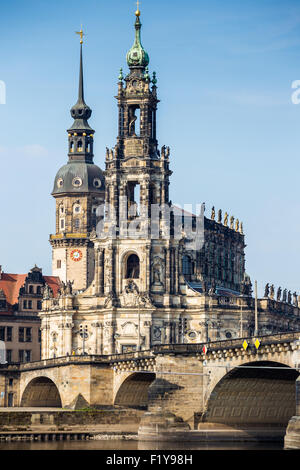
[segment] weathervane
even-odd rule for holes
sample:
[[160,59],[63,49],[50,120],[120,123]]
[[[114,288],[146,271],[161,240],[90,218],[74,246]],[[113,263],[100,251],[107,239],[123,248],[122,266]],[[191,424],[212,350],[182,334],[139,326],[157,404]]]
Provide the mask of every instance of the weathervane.
[[76,34],[80,35],[80,44],[83,44],[83,36],[86,34],[84,34],[82,29],[82,25],[81,24],[81,29],[78,33],[76,30]]

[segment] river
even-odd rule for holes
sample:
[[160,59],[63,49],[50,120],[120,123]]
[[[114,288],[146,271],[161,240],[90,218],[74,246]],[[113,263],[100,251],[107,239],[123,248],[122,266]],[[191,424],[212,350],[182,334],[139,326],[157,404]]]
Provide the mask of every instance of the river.
[[252,443],[248,442],[226,443],[222,442],[218,443],[211,443],[167,442],[141,442],[133,440],[89,440],[87,441],[68,441],[38,442],[33,441],[25,442],[0,442],[0,451],[5,450],[48,450],[110,450],[119,450],[124,451],[129,450],[194,450],[258,450],[283,450],[283,442],[263,443]]

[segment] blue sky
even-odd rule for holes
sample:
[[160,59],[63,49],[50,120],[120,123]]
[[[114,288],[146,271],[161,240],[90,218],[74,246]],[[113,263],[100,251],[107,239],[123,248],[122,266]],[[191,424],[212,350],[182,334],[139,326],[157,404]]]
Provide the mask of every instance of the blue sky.
[[[194,204],[205,201],[209,216],[212,205],[242,220],[246,237],[246,267],[253,281],[257,278],[260,292],[267,281],[300,292],[299,264],[300,201],[299,192],[300,106],[291,103],[292,82],[300,78],[300,0],[254,0],[248,1],[192,0],[188,2],[163,0],[142,0],[142,42],[150,57],[150,71],[157,71],[159,95],[158,130],[159,143],[171,146],[171,200],[177,203]],[[48,239],[55,227],[54,200],[50,195],[56,171],[67,161],[67,129],[72,122],[69,110],[76,101],[79,59],[78,37],[74,33],[82,23],[87,35],[84,44],[85,100],[94,111],[90,123],[95,130],[95,162],[103,169],[105,148],[114,146],[117,131],[116,80],[121,66],[126,71],[126,53],[133,43],[135,2],[130,0],[101,1],[12,1],[1,4],[0,55],[0,79],[7,84],[7,105],[0,105],[1,138],[0,143],[0,200],[1,208],[0,263],[7,272],[26,272],[36,263],[47,273],[51,273],[51,251]]]

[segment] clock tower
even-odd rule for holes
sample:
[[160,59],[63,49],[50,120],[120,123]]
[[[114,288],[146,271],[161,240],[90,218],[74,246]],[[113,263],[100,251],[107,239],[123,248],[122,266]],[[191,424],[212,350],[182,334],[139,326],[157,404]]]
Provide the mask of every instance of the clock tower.
[[56,173],[52,195],[56,201],[56,233],[50,236],[50,241],[52,248],[52,275],[59,276],[62,282],[74,281],[73,288],[79,290],[86,289],[94,277],[94,246],[89,234],[96,228],[97,220],[96,209],[104,200],[105,189],[104,176],[101,170],[93,161],[94,130],[90,126],[88,121],[92,113],[84,98],[82,50],[82,32],[81,30],[80,54],[79,90],[77,103],[71,109],[71,113],[74,123],[68,131],[68,162]]

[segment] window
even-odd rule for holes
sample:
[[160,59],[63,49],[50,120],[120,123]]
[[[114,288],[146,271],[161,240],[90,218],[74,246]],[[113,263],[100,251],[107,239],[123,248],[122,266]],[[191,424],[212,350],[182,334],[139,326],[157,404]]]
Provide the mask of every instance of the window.
[[5,327],[0,327],[0,339],[1,341],[5,341]]
[[37,309],[40,310],[42,309],[42,301],[38,300],[37,303]]
[[19,327],[19,342],[24,342],[24,330],[26,330],[22,327]]
[[[128,132],[129,136],[135,136],[139,135],[140,131],[140,109],[137,105],[133,105],[129,107],[128,116]],[[134,85],[135,81],[134,83],[133,81],[133,87]]]
[[37,289],[37,294],[40,295],[41,293],[41,286],[38,286]]
[[60,228],[62,231],[65,227],[65,220],[64,219],[60,219]]
[[6,361],[9,363],[13,362],[12,361],[12,350],[6,350]]
[[132,254],[128,257],[127,262],[126,279],[138,279],[139,277],[140,266],[139,265],[139,259],[137,255],[133,254]]
[[19,350],[19,362],[24,362],[24,350]]
[[32,302],[30,299],[28,302],[28,309],[32,309]]
[[29,288],[29,293],[32,294],[34,293],[34,290],[32,285],[30,285]]
[[79,219],[75,219],[74,224],[75,229],[79,229],[80,227],[80,220]]
[[11,377],[9,380],[9,386],[13,386],[13,380]]
[[136,345],[122,345],[122,353],[135,352],[136,350]]
[[82,184],[82,179],[79,177],[75,177],[72,181],[73,186],[78,187],[80,187]]
[[140,184],[137,182],[129,182],[128,185],[127,193],[128,201],[128,217],[130,218],[134,218],[139,216],[140,214]]
[[57,269],[61,269],[61,260],[57,260]]
[[8,407],[13,407],[13,395],[15,395],[11,392],[9,392],[8,395]]
[[32,340],[32,328],[26,328],[26,342],[31,342]]
[[7,342],[11,342],[12,340],[12,327],[7,327],[6,336],[6,340]]
[[25,362],[30,362],[31,360],[31,350],[26,350],[25,353]]
[[183,275],[192,275],[193,273],[193,264],[190,257],[186,255],[185,254],[182,258],[182,269]]
[[26,309],[27,309],[27,300],[24,300],[23,304],[23,308]]
[[98,188],[101,187],[101,180],[98,178],[94,178],[93,183],[94,187]]
[[41,343],[41,329],[39,329],[38,332],[38,342]]

